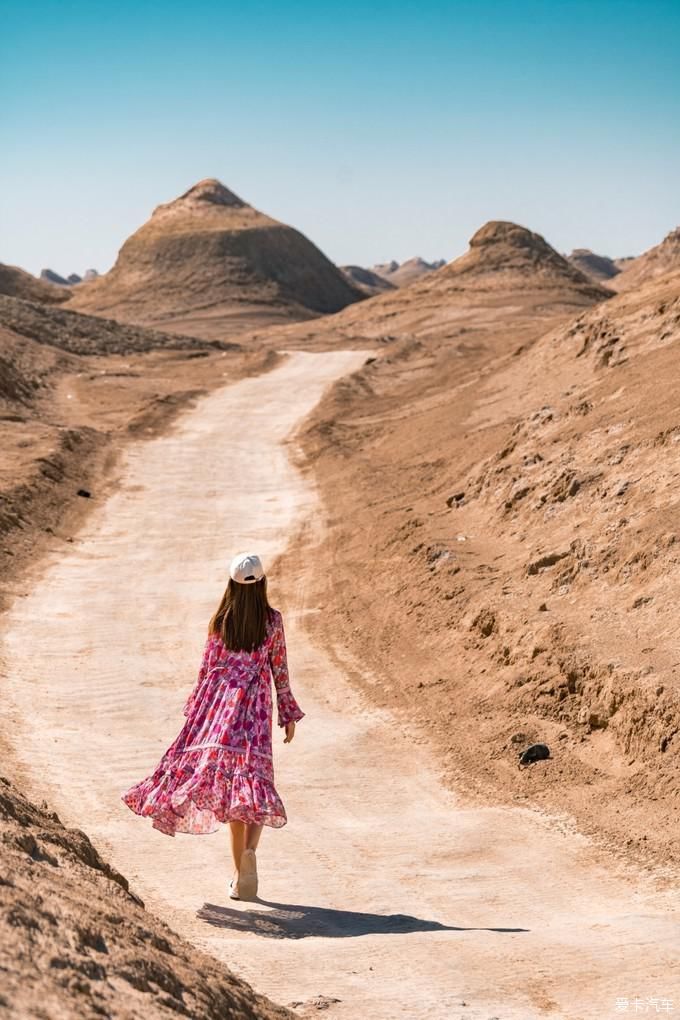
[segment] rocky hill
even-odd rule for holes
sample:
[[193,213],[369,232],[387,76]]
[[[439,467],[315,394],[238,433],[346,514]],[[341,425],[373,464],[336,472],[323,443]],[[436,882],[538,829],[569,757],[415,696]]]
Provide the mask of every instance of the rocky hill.
[[598,255],[588,249],[574,249],[568,257],[569,261],[591,279],[604,283],[619,273],[620,269],[615,260],[606,256]]
[[253,325],[310,318],[337,311],[366,296],[301,233],[271,218],[246,203],[218,181],[211,179],[199,182],[175,200],[157,207],[149,221],[125,242],[111,271],[76,290],[68,306],[77,310],[201,336],[221,336]]
[[25,301],[0,295],[0,326],[41,343],[79,354],[119,354],[148,351],[158,348],[203,350],[210,347],[226,350],[236,349],[239,345],[233,342],[214,341],[210,344],[198,338],[120,323],[115,320],[81,314],[67,309],[46,307],[36,302]]
[[346,265],[340,267],[343,272],[348,277],[352,284],[360,289],[369,296],[388,290],[393,289],[396,285],[375,272],[357,265]]
[[451,263],[441,271],[441,277],[460,279],[466,277],[477,278],[482,286],[491,274],[497,280],[506,280],[512,276],[524,279],[531,276],[544,285],[554,281],[561,285],[582,288],[588,278],[546,242],[542,236],[510,221],[490,221],[477,231],[470,240],[469,252]]
[[0,263],[0,295],[6,295],[23,299],[53,304],[65,301],[70,296],[62,288],[54,284],[35,277],[31,274],[17,267]]
[[611,284],[617,291],[630,290],[650,282],[655,281],[670,273],[680,270],[680,227],[677,227],[666,236],[662,242],[640,256],[629,261]]

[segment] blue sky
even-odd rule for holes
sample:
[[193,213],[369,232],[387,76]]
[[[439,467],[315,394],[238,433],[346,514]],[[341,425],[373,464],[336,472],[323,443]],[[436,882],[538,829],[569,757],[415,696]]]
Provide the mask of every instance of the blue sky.
[[561,252],[584,246],[611,255],[636,254],[656,243],[680,221],[680,3],[676,0],[536,0],[398,3],[250,2],[72,2],[36,3],[5,5],[0,43],[0,127],[3,155],[0,165],[0,260],[38,272],[46,265],[64,273],[109,269],[126,237],[145,221],[156,204],[169,200],[203,177],[214,176],[259,209],[300,229],[337,263],[369,264],[394,258],[452,258],[465,251],[470,235],[488,219],[511,219],[540,232]]

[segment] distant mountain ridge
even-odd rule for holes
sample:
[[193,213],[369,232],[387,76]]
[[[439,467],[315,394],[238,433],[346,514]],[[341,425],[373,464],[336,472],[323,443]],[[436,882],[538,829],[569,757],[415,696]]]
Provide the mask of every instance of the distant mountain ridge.
[[400,264],[396,260],[373,266],[369,271],[385,279],[396,287],[407,285],[424,275],[440,268],[446,264],[445,258],[430,263],[419,257],[414,257]]
[[72,273],[67,277],[63,277],[51,269],[47,268],[41,271],[40,278],[46,282],[56,285],[65,287],[74,286],[80,283],[90,281],[97,278],[99,274],[96,269],[88,269],[82,277],[76,273]]

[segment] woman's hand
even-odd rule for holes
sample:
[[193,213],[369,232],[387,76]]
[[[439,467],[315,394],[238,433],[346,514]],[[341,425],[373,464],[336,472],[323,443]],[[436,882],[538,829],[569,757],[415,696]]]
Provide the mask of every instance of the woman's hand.
[[285,731],[286,735],[283,742],[286,743],[292,741],[295,731],[295,721],[291,721],[285,724]]

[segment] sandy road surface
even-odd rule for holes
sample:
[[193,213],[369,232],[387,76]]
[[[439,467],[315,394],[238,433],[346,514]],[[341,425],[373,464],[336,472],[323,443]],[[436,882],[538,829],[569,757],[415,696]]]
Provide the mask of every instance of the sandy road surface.
[[196,677],[207,621],[226,583],[228,559],[240,547],[256,546],[270,565],[300,522],[310,520],[310,541],[318,539],[314,488],[290,464],[284,439],[333,378],[361,364],[365,351],[328,353],[292,353],[275,371],[216,390],[178,420],[166,436],[129,447],[122,461],[120,489],[94,511],[72,544],[63,543],[18,593],[4,622],[2,726],[11,732],[19,764],[34,797],[47,796],[67,824],[82,826],[149,905],[176,928],[223,960],[259,990],[286,1004],[327,995],[329,1018],[465,1018],[605,1017],[625,1015],[616,1000],[655,997],[672,999],[671,1012],[680,1013],[680,897],[657,889],[651,876],[609,867],[567,821],[519,810],[467,805],[442,788],[429,752],[385,714],[368,708],[322,649],[312,646],[304,628],[306,615],[320,610],[306,603],[304,574],[292,583],[272,572],[270,597],[285,613],[293,691],[307,714],[290,746],[275,726],[275,771],[290,823],[279,831],[265,829],[259,847],[261,902],[246,904],[228,900],[228,834],[163,836],[119,801],[120,791],[148,773],[181,726],[181,706]]

